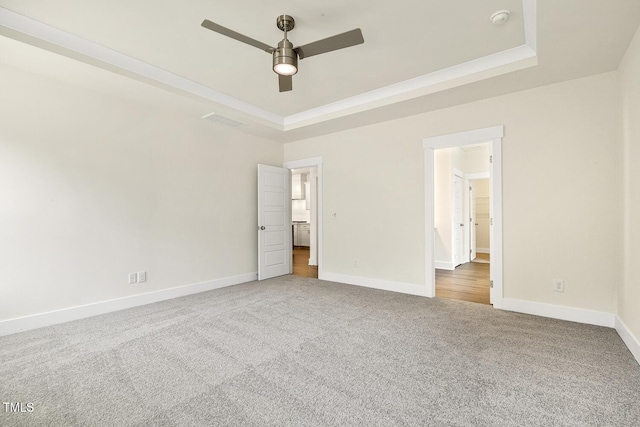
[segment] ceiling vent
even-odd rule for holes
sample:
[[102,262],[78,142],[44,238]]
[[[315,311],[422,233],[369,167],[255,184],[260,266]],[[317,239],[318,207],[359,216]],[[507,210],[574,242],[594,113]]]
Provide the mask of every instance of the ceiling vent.
[[237,127],[245,125],[245,123],[240,122],[218,114],[214,112],[201,117],[204,119],[206,119],[214,122],[219,123],[226,125],[230,127]]

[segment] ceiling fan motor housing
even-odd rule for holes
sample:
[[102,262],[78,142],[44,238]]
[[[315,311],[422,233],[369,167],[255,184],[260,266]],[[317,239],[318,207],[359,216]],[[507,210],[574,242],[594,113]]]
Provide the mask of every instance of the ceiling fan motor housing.
[[286,39],[284,39],[278,43],[278,47],[273,51],[273,68],[275,73],[282,75],[293,75],[297,73],[298,67],[298,59],[297,54],[293,48],[293,44]]

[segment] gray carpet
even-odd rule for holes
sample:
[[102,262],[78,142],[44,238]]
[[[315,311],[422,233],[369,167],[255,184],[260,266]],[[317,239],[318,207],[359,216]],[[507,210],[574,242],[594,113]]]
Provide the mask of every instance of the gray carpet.
[[393,425],[470,426],[640,426],[640,368],[614,330],[494,310],[489,306],[442,299],[429,299],[290,276],[281,278],[245,284],[0,338],[0,399],[4,402],[33,402],[33,412],[7,413],[0,406],[0,425],[191,426],[241,425],[246,426],[389,426]]

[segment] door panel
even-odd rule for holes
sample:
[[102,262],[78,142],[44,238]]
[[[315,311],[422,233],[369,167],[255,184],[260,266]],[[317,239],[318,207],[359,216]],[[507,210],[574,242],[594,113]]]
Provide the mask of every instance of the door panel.
[[283,264],[285,260],[285,251],[281,250],[274,251],[268,252],[265,254],[265,267],[277,267]]
[[262,280],[290,273],[290,264],[289,245],[285,243],[290,241],[290,221],[289,217],[290,207],[288,203],[289,197],[287,197],[290,190],[289,181],[289,173],[287,169],[264,165],[258,165],[258,279]]
[[279,245],[283,245],[285,236],[281,232],[277,231],[273,232],[274,231],[268,231],[264,230],[265,245],[267,248]]

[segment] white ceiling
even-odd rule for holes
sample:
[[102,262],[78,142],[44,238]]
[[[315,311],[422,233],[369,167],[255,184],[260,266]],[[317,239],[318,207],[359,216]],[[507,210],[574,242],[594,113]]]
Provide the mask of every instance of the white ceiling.
[[[191,114],[219,113],[248,124],[237,129],[285,142],[326,133],[573,78],[615,70],[640,21],[640,1],[636,0],[537,0],[413,0],[350,2],[331,0],[320,2],[288,1],[256,1],[230,2],[191,0],[181,2],[69,0],[0,0],[0,34],[36,47],[0,38],[0,63],[89,86],[109,86],[102,90],[120,91],[133,99],[164,99]],[[356,28],[362,28],[365,44],[302,60],[291,92],[279,93],[269,54],[200,27],[205,18],[274,46],[283,36],[275,25],[275,17],[286,12],[296,18],[296,27],[288,36],[296,46]],[[495,27],[489,21],[490,14],[506,7],[513,13],[505,26]],[[175,104],[176,93],[184,100]]]

